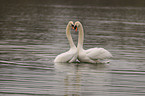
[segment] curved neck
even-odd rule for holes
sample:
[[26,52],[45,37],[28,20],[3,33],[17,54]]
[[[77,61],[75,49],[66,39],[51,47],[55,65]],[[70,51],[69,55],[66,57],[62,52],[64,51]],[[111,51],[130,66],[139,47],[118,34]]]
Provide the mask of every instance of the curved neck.
[[69,23],[66,28],[66,35],[69,42],[71,48],[75,47],[75,45],[72,39],[72,37],[70,32],[71,26],[70,28]]
[[83,48],[84,35],[83,27],[80,23],[80,26],[78,28],[79,32],[78,43],[78,46],[77,44],[78,48]]

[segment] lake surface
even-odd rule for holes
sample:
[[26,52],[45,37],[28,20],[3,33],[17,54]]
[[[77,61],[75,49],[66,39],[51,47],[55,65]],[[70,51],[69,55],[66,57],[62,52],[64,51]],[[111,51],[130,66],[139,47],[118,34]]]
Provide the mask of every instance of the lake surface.
[[[97,1],[89,5],[84,1],[82,5],[80,5],[81,0],[77,5],[74,0],[73,4],[63,3],[58,0],[44,2],[43,0],[26,0],[22,1],[14,0],[9,0],[9,2],[4,1],[0,3],[0,96],[43,96],[105,96],[145,96],[145,7],[137,5],[131,6],[128,5],[124,6],[120,6],[111,5],[107,6],[107,4],[102,1],[96,0],[101,2],[102,6],[96,5]],[[69,45],[65,33],[65,29],[67,24],[70,20],[74,21],[78,21],[82,22],[85,31],[85,35],[84,48],[86,49],[96,47],[102,47],[106,49],[111,52],[113,56],[110,60],[110,64],[100,64],[78,63],[54,63],[53,61],[58,54],[65,52],[69,49]],[[78,32],[71,31],[75,44],[77,44]]]

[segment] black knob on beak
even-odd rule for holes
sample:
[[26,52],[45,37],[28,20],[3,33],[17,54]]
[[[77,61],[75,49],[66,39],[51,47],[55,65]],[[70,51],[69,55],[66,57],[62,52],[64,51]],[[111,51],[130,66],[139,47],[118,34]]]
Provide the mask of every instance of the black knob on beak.
[[74,28],[75,29],[78,27],[75,25]]
[[72,25],[72,29],[76,29],[73,27],[75,27],[72,23],[71,27]]

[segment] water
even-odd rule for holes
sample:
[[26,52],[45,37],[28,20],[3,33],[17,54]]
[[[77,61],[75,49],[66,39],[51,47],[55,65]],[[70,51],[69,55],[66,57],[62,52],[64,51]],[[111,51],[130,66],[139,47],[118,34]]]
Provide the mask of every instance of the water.
[[[0,96],[31,96],[35,95],[37,96],[41,95],[52,96],[124,96],[122,95],[131,96],[144,96],[145,94],[145,33],[145,7],[143,7],[142,3],[135,3],[135,4],[128,2],[123,5],[120,3],[114,3],[107,6],[108,2],[98,1],[100,2],[97,6],[97,0],[90,3],[88,1],[84,1],[82,6],[80,1],[68,2],[61,2],[57,0],[50,1],[28,0],[21,1],[14,0],[8,2],[4,1],[0,4],[0,65]],[[85,31],[85,35],[84,48],[86,49],[96,47],[102,47],[110,51],[114,57],[111,59],[109,64],[70,63],[58,63],[54,64],[53,60],[58,54],[68,51],[69,47],[67,39],[65,35],[65,28],[69,20],[75,21],[80,20],[84,27]],[[75,44],[77,44],[77,32],[72,31],[72,34]]]

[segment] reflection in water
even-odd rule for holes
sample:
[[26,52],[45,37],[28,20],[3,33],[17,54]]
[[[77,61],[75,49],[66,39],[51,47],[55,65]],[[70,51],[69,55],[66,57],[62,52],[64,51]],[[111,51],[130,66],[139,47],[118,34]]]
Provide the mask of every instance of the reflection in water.
[[65,95],[63,96],[69,96],[71,95],[74,96],[72,95],[77,96],[81,96],[80,91],[81,93],[81,74],[78,69],[78,65],[76,64],[75,66],[75,63],[69,64],[71,63],[55,63],[55,65],[56,71],[63,72],[65,72],[66,76],[65,74],[64,85],[64,89]]
[[[57,72],[61,72],[65,74],[64,85],[65,88],[64,88],[65,96],[74,96],[75,95],[75,96],[82,96],[85,92],[91,92],[93,94],[93,92],[97,91],[97,89],[95,89],[95,88],[98,88],[98,85],[97,86],[95,82],[98,82],[99,86],[101,85],[102,87],[99,87],[100,89],[106,87],[103,85],[102,81],[104,81],[104,76],[105,76],[105,73],[104,72],[101,72],[105,70],[105,65],[104,64],[95,64],[94,66],[93,64],[86,64],[86,63],[72,63],[70,64],[70,63],[55,63],[55,68]],[[89,86],[92,86],[93,85],[94,86],[94,89],[92,91],[90,91]],[[93,83],[91,85],[89,84],[90,80],[92,80],[91,82]],[[90,71],[92,74],[91,74],[92,76],[89,76],[90,75]],[[95,82],[92,82],[93,80],[95,80]],[[85,87],[84,89],[83,87]],[[107,75],[106,76],[107,76]],[[103,78],[102,77],[103,77]],[[95,85],[95,86],[94,86]],[[104,90],[104,89],[103,90]]]

